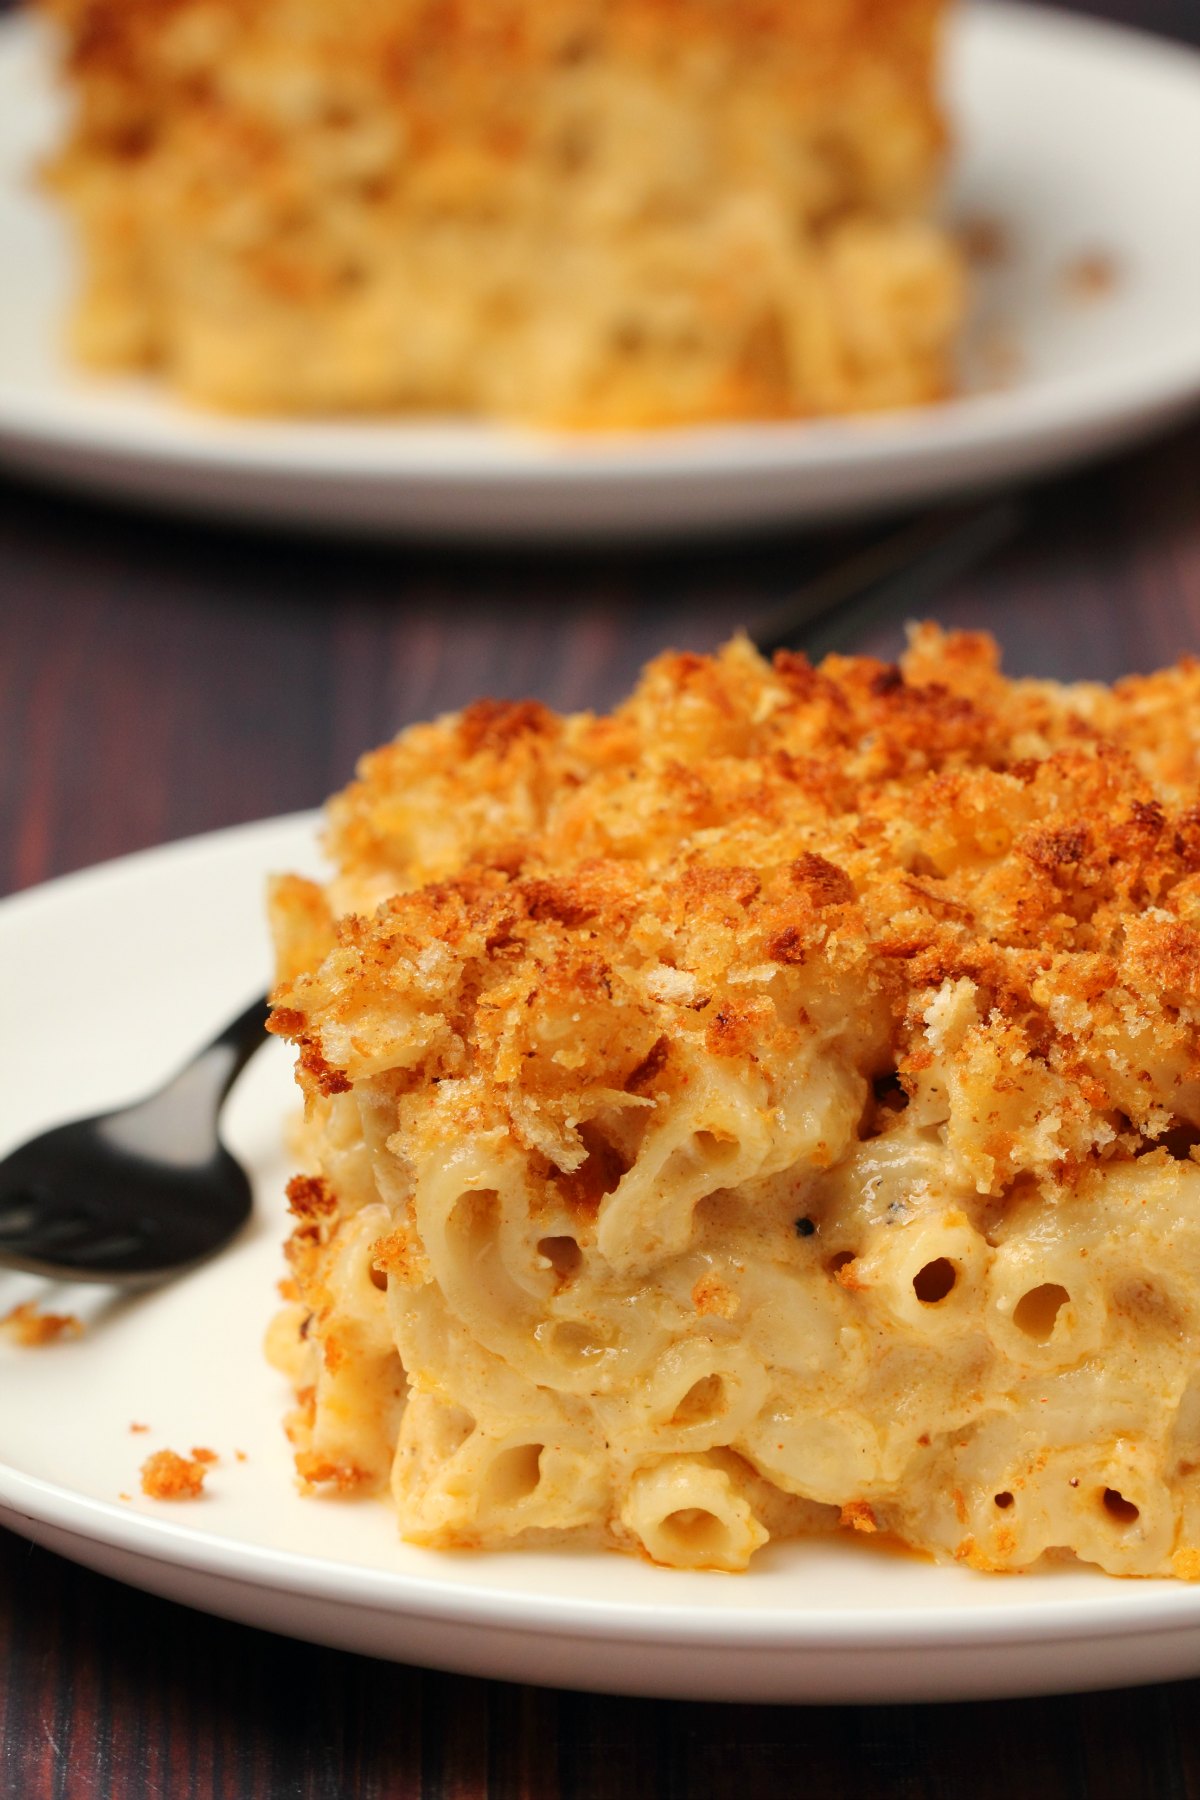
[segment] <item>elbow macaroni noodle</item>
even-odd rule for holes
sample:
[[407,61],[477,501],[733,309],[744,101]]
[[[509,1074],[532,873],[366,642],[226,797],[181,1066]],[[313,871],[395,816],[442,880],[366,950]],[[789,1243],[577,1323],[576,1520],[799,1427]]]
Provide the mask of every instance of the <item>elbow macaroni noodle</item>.
[[[864,659],[766,664],[739,642],[714,659],[664,657],[611,719],[557,719],[540,708],[488,706],[413,731],[371,758],[329,815],[335,875],[324,892],[287,877],[273,894],[281,973],[273,1027],[296,1041],[307,1110],[288,1296],[269,1349],[300,1395],[289,1425],[307,1487],[389,1487],[406,1537],[436,1547],[594,1541],[682,1568],[740,1570],[767,1540],[850,1527],[992,1571],[1073,1555],[1115,1574],[1200,1574],[1200,730],[1200,671],[1192,665],[1107,690],[1004,680],[987,643],[925,628],[897,670]],[[426,828],[426,776],[476,802]]]

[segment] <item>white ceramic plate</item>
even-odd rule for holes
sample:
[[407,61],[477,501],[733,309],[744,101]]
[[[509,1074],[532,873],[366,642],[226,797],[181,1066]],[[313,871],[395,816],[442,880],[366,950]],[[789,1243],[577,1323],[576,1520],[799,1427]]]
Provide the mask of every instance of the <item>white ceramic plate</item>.
[[[88,379],[66,366],[58,344],[71,275],[55,217],[30,188],[29,170],[57,128],[46,44],[23,20],[0,25],[0,460],[86,488],[203,512],[304,526],[391,533],[560,539],[597,534],[693,533],[894,506],[1038,472],[1094,455],[1166,423],[1200,398],[1200,56],[1154,40],[1062,14],[986,1],[965,7],[954,27],[946,85],[961,148],[950,213],[1004,220],[1015,250],[1005,267],[982,272],[966,396],[944,406],[856,421],[695,429],[595,441],[452,423],[280,423],[226,420],[181,408],[148,383]],[[1077,257],[1108,256],[1118,276],[1111,292],[1086,302],[1065,292],[1064,273]],[[1019,359],[1008,391],[984,392],[999,333]]]
[[[214,1264],[160,1291],[118,1302],[105,1290],[50,1288],[0,1272],[0,1311],[32,1295],[88,1321],[84,1337],[28,1351],[0,1341],[0,1521],[84,1564],[192,1606],[293,1635],[371,1654],[513,1680],[689,1698],[829,1702],[1001,1696],[1140,1682],[1200,1673],[1200,1589],[1170,1582],[1113,1580],[1081,1570],[999,1579],[874,1551],[861,1540],[767,1547],[743,1577],[675,1572],[602,1553],[440,1554],[401,1544],[384,1503],[301,1499],[279,1423],[288,1395],[261,1355],[284,1233],[279,1125],[293,1098],[286,1052],[272,1043],[244,1075],[227,1108],[227,1138],[256,1179],[257,1211],[243,1238]],[[268,962],[260,905],[265,872],[313,864],[311,820],[285,819],[154,851],[0,903],[0,1152],[59,1118],[117,1103],[151,1085],[263,985]],[[201,1444],[221,1454],[200,1501],[156,1504],[139,1496],[138,1466],[151,1449]]]

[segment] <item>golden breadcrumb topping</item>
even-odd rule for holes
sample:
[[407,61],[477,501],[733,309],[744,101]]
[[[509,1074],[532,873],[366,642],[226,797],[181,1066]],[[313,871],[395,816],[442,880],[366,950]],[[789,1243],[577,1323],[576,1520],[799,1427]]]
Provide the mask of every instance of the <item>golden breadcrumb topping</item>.
[[179,1500],[200,1498],[208,1470],[215,1458],[210,1451],[194,1451],[189,1459],[167,1448],[150,1455],[141,1466],[141,1488],[144,1495],[157,1500]]
[[[328,956],[298,975],[287,957],[272,1028],[300,1045],[301,1077],[311,1097],[330,1096],[383,1069],[430,1121],[451,1092],[481,1131],[500,1126],[545,1157],[547,1175],[591,1209],[620,1173],[589,1152],[585,1121],[608,1094],[662,1096],[693,1077],[696,1048],[748,1075],[833,1020],[864,1073],[897,1076],[911,1101],[935,1069],[951,1079],[949,1149],[980,1192],[999,1194],[1024,1172],[1065,1182],[1097,1158],[1127,1157],[1200,1128],[1200,662],[1106,687],[1006,680],[988,639],[920,628],[900,665],[832,656],[818,669],[788,653],[769,666],[742,640],[713,658],[668,654],[650,665],[633,697],[609,717],[558,717],[535,703],[479,703],[364,758],[358,781],[332,807],[328,846],[341,872],[327,901],[308,888],[299,914],[308,958],[320,899]],[[329,1202],[312,1187],[292,1196],[297,1211],[318,1215]]]
[[84,1329],[82,1322],[74,1315],[43,1311],[33,1302],[26,1302],[11,1309],[0,1321],[0,1332],[23,1347],[38,1347],[67,1338],[80,1337]]

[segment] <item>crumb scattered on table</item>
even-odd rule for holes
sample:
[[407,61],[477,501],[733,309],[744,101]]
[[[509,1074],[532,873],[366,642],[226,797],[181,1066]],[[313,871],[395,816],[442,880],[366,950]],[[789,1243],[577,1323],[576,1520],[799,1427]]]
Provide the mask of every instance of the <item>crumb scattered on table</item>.
[[236,1460],[243,1463],[247,1461],[247,1453],[240,1449],[236,1449],[235,1454]]
[[26,1302],[15,1307],[0,1320],[0,1332],[24,1347],[38,1347],[66,1337],[81,1337],[84,1328],[81,1321],[74,1315],[40,1311],[34,1302]]
[[1115,259],[1109,253],[1092,251],[1077,256],[1065,265],[1061,278],[1062,288],[1069,298],[1081,301],[1091,301],[1108,295],[1117,285],[1119,270]]
[[131,1502],[133,1496],[127,1492],[121,1491],[117,1497],[123,1502]]
[[207,1465],[215,1464],[219,1460],[218,1453],[214,1450],[205,1446],[193,1446],[190,1453],[193,1460]]
[[130,1432],[134,1434],[139,1434],[148,1432],[150,1428],[148,1424],[137,1421],[132,1421],[129,1427]]
[[140,1467],[142,1492],[152,1499],[163,1500],[193,1499],[200,1497],[209,1465],[207,1461],[184,1457],[168,1449],[153,1453]]

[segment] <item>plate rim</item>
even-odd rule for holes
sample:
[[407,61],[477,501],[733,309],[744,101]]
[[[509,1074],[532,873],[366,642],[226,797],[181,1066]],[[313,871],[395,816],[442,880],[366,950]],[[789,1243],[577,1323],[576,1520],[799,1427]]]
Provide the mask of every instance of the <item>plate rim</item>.
[[[917,1607],[841,1612],[815,1607],[759,1612],[726,1610],[706,1604],[639,1603],[525,1592],[517,1588],[445,1584],[429,1577],[278,1550],[131,1512],[0,1463],[0,1519],[24,1519],[159,1564],[318,1601],[334,1602],[365,1612],[603,1642],[635,1640],[642,1645],[814,1650],[969,1649],[1074,1642],[1102,1631],[1106,1638],[1194,1633],[1200,1625],[1200,1592],[1188,1588],[1172,1603],[1178,1590],[1159,1577],[1150,1597],[1160,1604],[1128,1609],[1116,1622],[1103,1617],[1113,1604],[1107,1595],[1056,1605],[1051,1614],[1035,1600],[1002,1610],[985,1606],[935,1614]],[[607,1556],[620,1553],[599,1551],[579,1554]],[[1150,1577],[1136,1585],[1150,1589]]]
[[[1007,451],[1059,429],[1078,434],[1200,401],[1200,313],[1193,333],[1177,333],[1166,347],[1146,344],[1098,382],[1094,368],[996,392],[969,394],[931,405],[837,419],[740,422],[672,428],[652,435],[609,433],[601,441],[511,425],[455,420],[246,420],[180,409],[126,420],[118,407],[92,413],[68,392],[50,398],[0,389],[0,448],[106,454],[119,463],[230,475],[246,473],[290,483],[306,477],[334,491],[369,484],[492,491],[532,483],[556,492],[585,480],[597,490],[630,482],[667,485],[689,477],[751,475],[766,468],[783,475],[875,469],[901,455],[918,462],[956,452]],[[1193,79],[1200,110],[1200,47],[1117,22],[1022,0],[964,0],[959,28],[968,33],[1028,33],[1059,44],[1093,47],[1153,73]],[[20,14],[0,20],[0,60],[39,54],[40,22]],[[464,435],[450,457],[429,459],[430,447],[446,428]],[[139,378],[117,378],[120,391],[138,391]]]
[[[358,1614],[401,1616],[454,1626],[468,1624],[600,1645],[621,1641],[645,1646],[811,1651],[993,1649],[1031,1644],[1195,1633],[1200,1627],[1200,1586],[1160,1577],[1136,1581],[1107,1576],[1102,1590],[1047,1602],[1045,1590],[999,1608],[985,1598],[987,1584],[1004,1578],[980,1576],[979,1599],[938,1611],[912,1603],[835,1610],[824,1605],[729,1609],[693,1598],[673,1603],[668,1596],[606,1600],[590,1595],[532,1592],[503,1580],[493,1587],[286,1550],[136,1512],[31,1473],[0,1457],[0,1521],[18,1531],[37,1526],[148,1562],[319,1602],[335,1602]],[[306,810],[252,821],[134,851],[0,898],[0,942],[31,913],[84,900],[90,891],[163,876],[171,881],[188,865],[239,851],[248,864],[265,861],[279,840],[308,841],[322,815]],[[771,1581],[770,1569],[740,1577],[743,1582]],[[575,1553],[589,1560],[617,1553],[583,1549]],[[515,1559],[539,1553],[512,1551]]]

